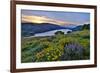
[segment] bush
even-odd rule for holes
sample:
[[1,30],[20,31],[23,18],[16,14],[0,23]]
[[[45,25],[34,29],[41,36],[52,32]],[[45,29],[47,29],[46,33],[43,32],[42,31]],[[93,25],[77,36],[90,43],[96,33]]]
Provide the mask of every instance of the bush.
[[83,46],[78,43],[74,42],[70,42],[72,43],[65,44],[64,51],[63,55],[61,56],[61,60],[78,60],[83,58],[83,50],[84,50]]
[[71,31],[66,32],[69,33],[71,33]]
[[55,31],[55,35],[62,34],[63,34],[65,33],[61,31],[57,31],[56,33]]

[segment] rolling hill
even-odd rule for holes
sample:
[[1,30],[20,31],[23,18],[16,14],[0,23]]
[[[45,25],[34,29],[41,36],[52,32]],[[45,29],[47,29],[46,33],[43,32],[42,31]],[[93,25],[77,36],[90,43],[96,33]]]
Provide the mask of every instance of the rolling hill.
[[76,27],[71,29],[73,31],[78,31],[86,29],[90,29],[90,24],[86,24],[77,26]]
[[62,29],[66,29],[66,27],[62,27],[62,26],[49,23],[22,23],[21,28],[21,32],[22,36],[26,37],[27,36],[31,36],[37,33],[41,33],[53,30]]

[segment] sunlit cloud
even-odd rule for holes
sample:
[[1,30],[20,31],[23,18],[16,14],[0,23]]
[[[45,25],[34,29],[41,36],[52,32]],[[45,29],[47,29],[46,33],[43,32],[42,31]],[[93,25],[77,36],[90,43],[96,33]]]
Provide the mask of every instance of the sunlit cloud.
[[26,15],[22,15],[22,21],[21,19],[22,23],[30,22],[28,23],[50,23],[60,25],[67,25],[72,24],[76,24],[78,23],[69,22],[57,20],[53,19],[43,16],[39,16],[31,15],[33,16]]

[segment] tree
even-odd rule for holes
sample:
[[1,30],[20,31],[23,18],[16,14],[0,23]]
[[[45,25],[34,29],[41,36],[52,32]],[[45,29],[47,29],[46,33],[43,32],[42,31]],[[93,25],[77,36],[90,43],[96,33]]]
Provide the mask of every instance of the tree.
[[56,33],[55,31],[55,35],[62,34],[63,34],[65,33],[61,31],[57,31]]
[[84,24],[82,28],[83,30],[86,29],[90,29],[90,24]]
[[71,33],[71,31],[66,32],[69,33]]

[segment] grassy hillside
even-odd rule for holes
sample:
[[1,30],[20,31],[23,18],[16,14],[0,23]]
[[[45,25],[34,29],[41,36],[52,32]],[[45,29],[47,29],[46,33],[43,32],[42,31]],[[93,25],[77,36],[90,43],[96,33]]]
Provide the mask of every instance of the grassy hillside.
[[86,29],[81,31],[76,31],[71,33],[65,34],[67,35],[62,34],[58,34],[54,36],[48,37],[40,37],[26,38],[22,38],[21,49],[22,47],[21,52],[21,61],[22,63],[33,62],[37,62],[52,61],[57,61],[72,60],[82,60],[89,59],[90,57],[90,34],[89,30]]

